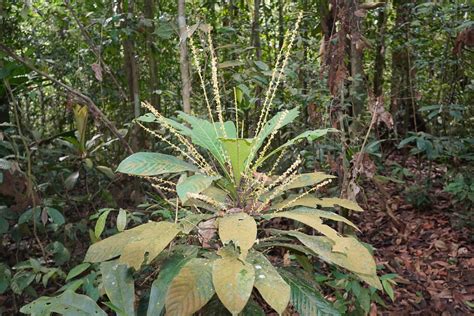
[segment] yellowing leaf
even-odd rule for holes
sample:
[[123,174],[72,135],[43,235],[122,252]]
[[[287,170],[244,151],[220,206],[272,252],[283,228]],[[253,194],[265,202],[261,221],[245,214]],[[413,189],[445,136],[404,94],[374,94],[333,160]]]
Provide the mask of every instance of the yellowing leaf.
[[156,224],[156,222],[151,222],[144,224],[107,238],[91,245],[88,250],[85,257],[84,261],[89,262],[100,262],[108,260],[118,256],[121,254],[126,244],[138,238],[139,235],[144,231],[148,229],[152,229]]
[[323,198],[316,202],[316,203],[322,207],[333,207],[336,205],[340,206],[347,209],[360,212],[365,211],[355,202],[350,200],[338,198]]
[[165,302],[166,312],[166,316],[186,316],[191,315],[200,309],[211,299],[215,292],[212,281],[212,264],[210,260],[206,259],[199,259],[195,258],[190,260],[179,272],[177,276],[173,279],[168,289]]
[[256,251],[251,251],[246,261],[253,265],[255,272],[255,286],[268,304],[281,315],[285,310],[289,302],[291,293],[291,288],[283,279],[267,258],[262,254]]
[[320,217],[316,214],[306,212],[288,211],[280,212],[272,214],[271,218],[279,217],[283,217],[295,220],[303,223],[309,226],[323,234],[327,236],[331,240],[336,243],[341,236],[333,229],[329,226],[324,224],[323,223]]
[[151,262],[175,237],[179,231],[178,225],[168,222],[159,222],[145,230],[136,238],[131,242],[128,243],[123,249],[122,255],[120,257],[119,262],[126,264],[138,270],[145,259],[145,254],[148,253],[148,262]]
[[255,241],[257,233],[257,226],[255,221],[252,217],[245,213],[241,212],[239,213],[227,214],[223,217],[219,219],[218,226],[218,233],[221,240],[223,244],[227,244],[228,242],[233,241],[236,246],[240,247],[241,252],[245,258],[248,251],[253,245]]
[[248,263],[244,263],[234,256],[230,256],[214,261],[212,272],[212,278],[215,290],[220,300],[227,309],[234,315],[236,315],[242,311],[250,297],[255,279],[255,274],[253,266]]
[[340,237],[340,241],[344,247],[345,251],[344,253],[332,251],[333,243],[328,238],[321,236],[310,236],[296,231],[287,232],[288,235],[295,237],[319,256],[323,260],[340,266],[352,272],[370,277],[376,276],[376,264],[370,252],[358,241],[352,237]]
[[332,220],[342,222],[358,230],[358,229],[355,224],[354,224],[346,218],[335,213],[317,209],[312,208],[300,207],[301,208],[296,208],[290,211],[292,213],[302,214],[305,215],[305,214],[318,217]]
[[333,207],[337,205],[355,211],[363,211],[363,209],[355,202],[349,200],[337,198],[322,198],[322,199],[312,196],[304,196],[304,197],[294,200],[294,198],[289,198],[272,206],[271,209],[277,209],[285,207],[286,208],[290,208],[295,206],[318,207],[316,206],[325,207]]

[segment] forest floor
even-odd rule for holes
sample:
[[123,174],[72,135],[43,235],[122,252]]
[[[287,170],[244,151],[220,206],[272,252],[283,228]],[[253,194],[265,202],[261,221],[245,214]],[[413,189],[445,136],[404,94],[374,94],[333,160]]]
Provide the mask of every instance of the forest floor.
[[[472,310],[465,303],[474,301],[474,249],[472,241],[473,235],[466,222],[460,221],[449,195],[442,190],[442,177],[446,170],[441,166],[436,166],[429,171],[428,166],[419,166],[414,159],[402,163],[400,158],[392,158],[415,175],[411,180],[407,180],[405,184],[384,183],[382,191],[380,185],[373,182],[364,185],[366,196],[365,212],[360,214],[355,221],[362,231],[361,238],[375,247],[378,264],[383,265],[385,273],[395,273],[399,275],[395,289],[396,301],[385,308],[379,308],[378,314],[391,315],[473,315]],[[418,209],[407,202],[403,192],[405,188],[415,185],[415,181],[425,180],[431,178],[433,185],[427,193],[431,201],[429,205]],[[423,196],[414,196],[420,200]]]
[[[415,159],[404,160],[397,154],[392,159],[385,162],[385,169],[388,177],[395,164],[402,166],[414,176],[406,178],[404,183],[386,182],[382,183],[371,180],[361,184],[363,190],[361,206],[367,211],[355,214],[353,220],[361,230],[360,238],[374,247],[378,265],[384,266],[383,273],[395,273],[399,276],[396,280],[394,304],[387,301],[387,307],[372,305],[371,315],[474,315],[473,310],[469,308],[466,302],[474,302],[474,251],[472,230],[468,228],[470,223],[460,221],[455,207],[449,195],[443,191],[443,177],[445,173],[445,167],[438,165],[432,166],[431,173],[429,166],[417,164]],[[416,198],[423,199],[425,195],[432,201],[428,206],[416,208],[407,201],[405,190],[430,178],[433,185],[428,192],[421,190]],[[12,298],[8,295],[0,295],[0,305],[6,304],[8,310],[13,310]],[[73,255],[81,257],[87,246],[86,242],[83,247],[78,246]],[[56,288],[51,287],[45,290],[40,291],[42,295],[52,295]],[[6,258],[2,258],[4,254],[0,253],[0,262]]]

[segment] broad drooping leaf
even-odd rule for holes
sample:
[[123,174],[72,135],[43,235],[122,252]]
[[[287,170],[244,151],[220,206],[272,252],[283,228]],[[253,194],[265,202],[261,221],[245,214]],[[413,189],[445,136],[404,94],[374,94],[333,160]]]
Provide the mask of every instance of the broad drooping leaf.
[[250,156],[249,157],[249,164],[254,158],[258,151],[263,144],[266,138],[270,136],[274,130],[280,129],[290,123],[298,116],[299,112],[298,108],[294,108],[294,109],[287,111],[278,112],[273,118],[266,122],[257,136],[255,136]]
[[98,242],[89,247],[84,261],[89,262],[100,262],[108,260],[121,255],[120,262],[125,263],[136,268],[139,268],[144,259],[145,253],[148,253],[148,261],[150,261],[158,255],[179,232],[179,228],[176,224],[168,222],[149,222],[105,239]]
[[313,141],[319,138],[324,136],[329,132],[336,132],[339,130],[331,128],[326,128],[328,129],[322,129],[307,131],[300,134],[274,150],[259,161],[259,165],[269,158],[286,148],[306,139],[306,140],[311,141]]
[[239,247],[242,254],[245,257],[248,251],[253,245],[255,242],[257,234],[257,226],[254,218],[243,212],[238,212],[240,213],[227,214],[220,218],[218,222],[218,233],[221,240],[224,245],[233,240],[234,245]]
[[155,257],[159,255],[168,244],[175,238],[179,231],[179,226],[176,224],[168,222],[157,222],[154,227],[143,231],[138,238],[133,241],[128,243],[123,249],[123,251],[119,259],[119,262],[126,264],[137,269],[141,266],[145,258],[145,254],[148,254],[147,262],[151,262]]
[[105,262],[101,263],[100,268],[102,275],[102,280],[105,291],[112,304],[117,308],[116,313],[120,316],[127,316],[135,314],[134,305],[135,301],[134,282],[133,277],[129,274],[127,266],[119,264],[116,260],[111,262]]
[[300,207],[294,209],[290,211],[292,213],[305,215],[316,216],[320,218],[330,219],[331,220],[335,221],[342,222],[358,230],[357,226],[350,221],[344,217],[332,212],[317,209],[304,207]]
[[228,137],[233,138],[237,137],[234,122],[225,122],[224,127],[226,135],[223,134],[220,123],[213,123],[190,115],[183,112],[179,112],[179,117],[191,125],[192,129],[191,134],[190,134],[193,144],[200,146],[208,150],[218,161],[223,167],[225,164],[225,156],[224,151],[219,140],[222,137]]
[[255,272],[253,266],[248,263],[244,263],[235,256],[226,256],[221,259],[218,259],[214,261],[212,272],[212,279],[215,290],[220,300],[229,311],[234,315],[236,315],[242,311],[246,305],[250,297],[255,279]]
[[123,249],[127,243],[132,241],[138,238],[142,232],[148,229],[155,227],[156,222],[151,222],[144,224],[117,234],[95,243],[89,247],[85,257],[84,261],[89,262],[100,262],[108,260],[118,256],[122,253]]
[[295,237],[302,243],[310,249],[323,260],[329,263],[338,265],[358,275],[362,275],[366,277],[364,280],[373,286],[380,289],[381,287],[376,274],[376,264],[371,254],[366,247],[365,247],[353,237],[340,237],[340,244],[345,245],[344,252],[334,252],[332,249],[333,245],[332,241],[325,237],[321,236],[310,236],[296,231],[287,232],[288,235]]
[[117,172],[133,175],[144,176],[154,176],[169,173],[176,173],[186,171],[192,171],[197,172],[198,168],[195,166],[170,155],[148,152],[140,152],[131,155],[121,162],[117,168]]
[[190,316],[201,308],[211,299],[215,292],[212,280],[212,260],[195,258],[192,259],[182,267],[178,274],[172,281],[167,291],[165,304],[166,308],[166,315],[175,316]]
[[197,248],[195,248],[191,251],[176,253],[167,259],[161,267],[159,274],[155,281],[152,283],[147,312],[147,316],[151,316],[160,315],[164,309],[166,296],[170,283],[178,274],[183,266],[197,256]]
[[270,209],[277,209],[286,206],[286,208],[290,208],[296,206],[300,206],[315,207],[319,206],[324,207],[333,207],[337,205],[354,211],[364,211],[357,203],[350,200],[338,198],[319,198],[312,196],[305,196],[296,200],[293,198],[289,198],[285,200],[274,205],[272,205]]
[[278,270],[283,278],[291,287],[291,297],[290,301],[296,310],[300,315],[312,315],[316,316],[331,315],[341,315],[332,305],[331,303],[324,299],[320,293],[315,288],[315,287],[308,283],[303,279],[296,276],[290,272],[282,269]]
[[255,286],[265,300],[278,314],[282,315],[289,303],[291,291],[290,287],[283,279],[267,258],[262,254],[256,251],[251,251],[246,261],[252,264],[255,270]]
[[251,150],[252,143],[252,139],[243,139],[239,138],[237,139],[221,138],[220,140],[230,160],[236,185],[240,184],[241,175],[244,171],[246,166],[246,162]]
[[333,243],[337,243],[341,237],[334,229],[327,225],[323,224],[322,220],[318,215],[307,212],[289,211],[274,213],[270,215],[271,218],[282,217],[292,219],[298,221],[307,225],[311,227],[321,233],[327,236]]
[[176,190],[178,195],[180,199],[183,203],[189,198],[188,193],[193,193],[197,194],[200,193],[206,189],[211,185],[213,181],[221,178],[217,176],[208,176],[200,174],[196,174],[186,178],[181,182],[176,185]]
[[41,297],[30,303],[24,306],[20,310],[21,313],[42,316],[46,316],[55,313],[68,316],[88,316],[92,315],[99,316],[107,316],[107,314],[98,306],[94,300],[85,295],[77,294],[71,291],[67,291],[55,297]]

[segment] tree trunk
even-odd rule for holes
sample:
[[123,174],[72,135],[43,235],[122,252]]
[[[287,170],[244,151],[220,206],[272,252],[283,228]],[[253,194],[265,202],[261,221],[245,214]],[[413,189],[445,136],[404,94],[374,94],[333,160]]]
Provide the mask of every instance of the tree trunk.
[[256,48],[255,49],[256,59],[259,60],[261,59],[261,52],[260,31],[260,0],[254,0],[254,7],[253,18],[251,36],[251,45]]
[[[131,35],[127,35],[123,41],[124,57],[124,64],[125,72],[127,76],[127,80],[129,95],[129,101],[132,105],[134,117],[138,117],[140,114],[140,97],[139,92],[138,69],[135,54],[135,45],[134,40]],[[134,0],[128,0],[128,6],[126,11],[130,16],[134,16]],[[124,13],[126,8],[122,8]]]
[[418,131],[417,114],[416,116],[417,107],[414,90],[415,78],[414,56],[406,44],[410,38],[410,24],[412,13],[409,4],[414,2],[414,0],[407,1],[405,0],[394,0],[393,5],[396,12],[396,18],[393,32],[395,45],[393,46],[392,60],[391,97],[390,110],[395,122],[395,132],[401,136],[405,136],[408,131]]
[[358,8],[358,0],[349,0],[348,3],[349,11],[351,15],[350,24],[351,39],[350,44],[350,67],[352,80],[350,86],[350,92],[352,104],[352,117],[356,119],[359,117],[363,110],[366,99],[366,90],[364,78],[363,63],[363,56],[362,27],[361,18],[354,14]]
[[[9,103],[7,90],[2,80],[1,82],[0,80],[0,123],[9,123],[10,121],[10,105]],[[5,25],[6,21],[5,19],[0,19],[0,38],[4,39],[3,36],[4,36],[3,31],[6,27]],[[4,2],[0,0],[0,17],[3,17],[5,13],[4,12]],[[2,59],[0,60],[0,69],[4,67]],[[0,126],[0,130],[3,129]]]
[[159,93],[158,93],[160,85],[159,77],[158,73],[157,50],[155,45],[157,44],[156,36],[154,35],[155,25],[154,21],[155,17],[155,0],[145,0],[144,7],[144,13],[145,17],[151,21],[150,27],[146,30],[145,35],[146,44],[147,50],[147,56],[149,67],[149,79],[148,86],[150,97],[150,101],[153,106],[159,110],[161,110],[161,101]]
[[191,112],[190,98],[191,86],[190,82],[189,65],[188,57],[187,40],[187,33],[185,13],[185,0],[178,0],[178,23],[180,39],[180,69],[182,84],[182,88],[183,110],[186,114]]
[[386,9],[385,7],[380,11],[377,19],[378,33],[379,34],[376,46],[375,57],[374,73],[373,82],[373,90],[375,98],[377,98],[383,94],[383,90],[384,78],[383,76],[385,64],[385,34],[387,18]]

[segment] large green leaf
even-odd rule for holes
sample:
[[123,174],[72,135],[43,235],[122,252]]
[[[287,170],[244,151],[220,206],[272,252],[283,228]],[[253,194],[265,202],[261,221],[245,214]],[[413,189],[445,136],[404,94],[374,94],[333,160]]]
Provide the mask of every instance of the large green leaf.
[[234,315],[238,314],[243,310],[249,299],[251,294],[255,279],[255,272],[253,267],[250,263],[243,262],[235,256],[226,256],[221,259],[218,259],[214,261],[212,272],[212,279],[215,290],[220,300],[229,311]]
[[252,264],[255,270],[255,286],[268,304],[280,315],[282,315],[286,308],[290,300],[291,288],[283,279],[267,258],[259,252],[255,251],[251,251],[246,261]]
[[118,172],[134,175],[145,176],[153,176],[168,173],[176,173],[186,171],[192,171],[197,172],[199,169],[195,166],[179,159],[173,156],[158,153],[144,152],[139,152],[128,157],[119,164],[117,171]]
[[325,237],[321,236],[311,236],[295,231],[290,231],[285,233],[296,238],[307,247],[313,251],[316,255],[326,262],[340,266],[359,275],[365,276],[364,281],[377,288],[381,289],[381,286],[376,274],[376,265],[373,257],[366,247],[365,247],[353,237],[340,237],[339,244],[343,245],[344,252],[337,252],[333,251],[333,245],[332,241]]
[[101,316],[107,316],[107,314],[98,306],[94,300],[85,295],[77,294],[71,291],[65,291],[64,293],[55,297],[41,297],[30,303],[22,307],[19,311],[25,314],[30,314],[36,316],[47,316],[53,313],[68,316],[88,316],[92,315]]
[[208,150],[218,161],[223,166],[225,166],[225,156],[224,151],[218,138],[225,137],[233,138],[237,137],[235,127],[233,122],[224,122],[224,128],[227,135],[223,135],[220,123],[212,123],[206,120],[200,119],[183,112],[179,112],[179,117],[191,125],[192,129],[191,133],[191,137],[193,144],[200,146]]
[[300,134],[274,150],[259,161],[258,164],[259,165],[277,153],[288,147],[306,139],[306,140],[313,141],[319,138],[324,136],[329,132],[336,132],[339,130],[332,128],[328,128],[326,129],[322,129],[307,131]]
[[243,139],[239,138],[235,139],[225,138],[227,139],[221,138],[220,141],[222,142],[223,146],[226,151],[231,163],[233,171],[234,178],[237,185],[240,183],[241,176],[244,171],[246,166],[246,162],[251,150],[252,143],[252,139]]
[[[255,156],[267,137],[271,135],[273,131],[280,129],[290,123],[298,116],[299,112],[298,108],[294,108],[294,109],[287,111],[278,112],[274,117],[265,123],[258,135],[255,136],[250,156],[249,157],[249,164],[255,157]],[[285,117],[282,119],[283,115]]]
[[165,304],[166,308],[166,315],[185,316],[191,315],[200,309],[211,299],[215,292],[212,281],[212,262],[207,259],[201,259],[195,258],[192,259],[182,267],[178,274],[172,281],[167,291]]
[[200,193],[206,189],[211,185],[214,180],[217,180],[221,177],[217,176],[208,176],[200,174],[196,174],[186,178],[181,182],[176,185],[176,190],[179,197],[184,204],[188,199],[188,193],[196,193],[196,194]]
[[194,248],[194,251],[183,253],[177,253],[173,255],[165,261],[161,268],[157,279],[152,283],[148,307],[147,312],[147,316],[159,316],[164,309],[166,296],[170,283],[178,274],[183,266],[197,256],[197,248]]
[[145,254],[147,254],[147,262],[150,262],[163,251],[166,246],[174,239],[180,230],[178,225],[170,222],[157,222],[154,226],[144,231],[134,240],[126,245],[123,249],[123,251],[118,261],[136,269],[139,269],[145,258]]
[[284,208],[290,208],[296,206],[301,206],[314,207],[318,206],[325,207],[333,207],[337,205],[354,211],[363,211],[363,209],[355,202],[346,199],[336,198],[319,198],[312,196],[304,196],[304,197],[294,200],[294,198],[289,198],[283,201],[271,206],[270,210],[277,209],[287,206]]
[[112,304],[117,308],[116,313],[120,316],[129,316],[135,314],[134,303],[135,300],[134,283],[133,277],[129,273],[128,266],[119,264],[116,260],[111,262],[105,262],[101,263],[100,268],[102,275],[102,280],[105,291]]
[[252,247],[255,242],[257,234],[257,226],[254,218],[243,212],[238,212],[240,213],[227,214],[220,218],[218,222],[218,233],[221,240],[224,245],[233,240],[234,245],[239,247],[241,252],[244,257],[247,255],[248,250]]
[[303,279],[298,277],[286,270],[280,269],[279,271],[283,278],[291,287],[291,297],[290,301],[299,314],[300,315],[310,315],[314,316],[331,315],[341,315],[332,305],[331,303],[324,299],[320,293],[316,291],[315,287],[310,284]]

